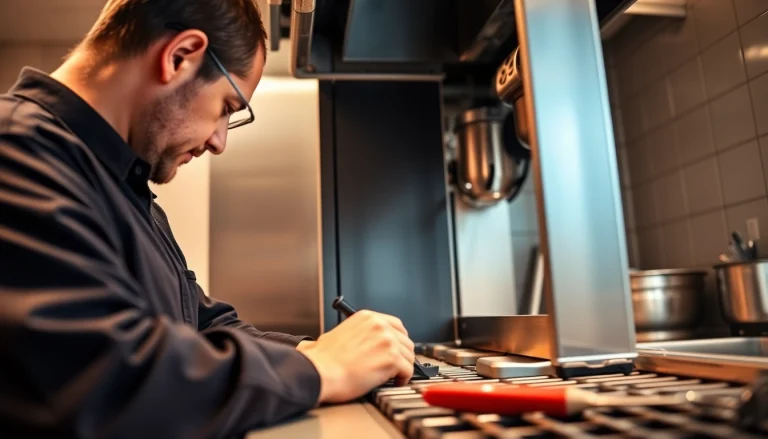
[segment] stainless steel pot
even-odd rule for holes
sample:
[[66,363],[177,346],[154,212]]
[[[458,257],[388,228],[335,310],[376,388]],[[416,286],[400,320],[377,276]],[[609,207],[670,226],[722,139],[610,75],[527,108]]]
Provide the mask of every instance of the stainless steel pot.
[[701,302],[705,284],[704,279],[707,273],[703,271],[682,269],[636,271],[630,273],[634,318],[638,342],[645,342],[693,338],[701,319]]
[[756,260],[755,261],[737,262],[718,265],[714,267],[717,279],[719,297],[724,319],[730,324],[755,324],[768,323],[768,260]]

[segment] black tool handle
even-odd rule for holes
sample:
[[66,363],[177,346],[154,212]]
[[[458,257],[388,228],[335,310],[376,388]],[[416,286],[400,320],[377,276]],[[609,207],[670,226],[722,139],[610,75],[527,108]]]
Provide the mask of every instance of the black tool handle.
[[338,297],[333,301],[332,306],[334,309],[342,313],[347,317],[349,317],[357,311],[347,303],[344,299],[343,295]]

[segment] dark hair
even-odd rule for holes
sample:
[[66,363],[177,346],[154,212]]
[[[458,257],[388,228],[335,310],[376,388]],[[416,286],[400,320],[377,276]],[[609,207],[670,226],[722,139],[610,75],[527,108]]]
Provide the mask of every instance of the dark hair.
[[[174,24],[190,29],[197,29],[205,33],[209,40],[209,47],[228,71],[240,77],[245,77],[251,71],[257,50],[262,47],[266,56],[266,33],[256,0],[108,0],[97,22],[85,38],[82,44],[95,48],[110,58],[123,59],[143,53],[152,44],[166,35],[179,32],[168,25]],[[213,80],[222,74],[206,56],[207,61],[198,73],[203,80]]]

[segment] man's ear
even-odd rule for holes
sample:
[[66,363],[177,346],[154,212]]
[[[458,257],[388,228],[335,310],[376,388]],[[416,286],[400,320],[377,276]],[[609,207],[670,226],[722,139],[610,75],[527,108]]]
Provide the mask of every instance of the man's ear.
[[174,37],[166,43],[160,53],[161,59],[160,72],[161,76],[160,79],[163,84],[178,83],[183,83],[196,77],[200,67],[204,63],[208,44],[207,36],[202,32],[198,30],[185,30]]

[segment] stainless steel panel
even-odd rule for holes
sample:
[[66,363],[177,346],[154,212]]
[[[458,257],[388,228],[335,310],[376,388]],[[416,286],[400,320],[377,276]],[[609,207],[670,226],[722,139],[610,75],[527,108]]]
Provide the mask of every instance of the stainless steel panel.
[[240,317],[261,329],[317,336],[321,330],[320,241],[318,85],[316,81],[306,81],[289,78],[264,78],[253,98],[256,121],[252,124],[230,131],[226,154],[212,159],[211,190],[211,248],[210,267],[212,296],[235,305]]
[[551,339],[551,324],[547,315],[537,315],[535,316],[481,317],[461,317],[459,325],[463,346],[484,350],[505,353],[513,353],[533,357],[551,359],[553,353],[549,344]]
[[534,172],[541,243],[545,261],[545,292],[552,321],[550,336],[553,361],[560,364],[604,358],[635,357],[635,335],[632,314],[627,252],[616,155],[599,29],[594,0],[515,0],[521,54],[523,83],[530,119],[534,163],[538,172]]
[[478,360],[476,364],[476,370],[479,375],[486,377],[502,379],[511,378],[546,376],[548,377],[556,375],[556,371],[551,361],[529,357],[517,356],[498,356],[494,357],[485,357]]
[[639,369],[668,374],[679,374],[692,377],[735,381],[745,383],[750,383],[768,369],[768,338],[727,338],[723,339],[690,340],[682,341],[643,343],[637,345],[638,355],[636,365]]

